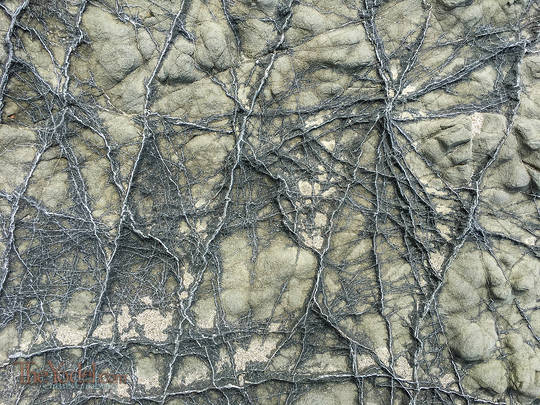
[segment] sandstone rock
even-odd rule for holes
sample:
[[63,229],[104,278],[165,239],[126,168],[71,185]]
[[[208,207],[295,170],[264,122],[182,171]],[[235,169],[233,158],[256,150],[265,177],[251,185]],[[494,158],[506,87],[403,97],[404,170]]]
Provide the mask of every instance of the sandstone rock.
[[479,324],[460,318],[453,318],[449,320],[449,335],[450,339],[449,344],[453,351],[462,359],[468,361],[487,360],[495,348],[495,344],[497,340],[497,336],[494,327],[494,323],[489,321]]
[[195,46],[187,41],[182,41],[178,40],[170,49],[164,62],[158,74],[158,79],[163,82],[172,83],[191,83],[199,79],[203,76],[197,69],[195,60],[193,58],[193,54],[195,50]]
[[97,45],[93,48],[97,63],[102,66],[107,76],[112,80],[116,82],[120,81],[142,64],[143,60],[136,45],[134,29],[131,26],[116,19],[110,14],[96,7],[89,7],[84,14],[84,23],[90,37]]
[[508,385],[506,371],[504,364],[500,361],[496,360],[490,360],[490,361],[476,365],[470,370],[470,376],[477,382],[479,386],[485,389],[491,390],[498,394],[503,394],[506,390]]
[[[104,403],[158,402],[169,405],[220,404],[403,404],[476,403],[533,405],[540,396],[539,226],[540,148],[538,133],[540,58],[536,37],[537,3],[518,0],[395,0],[382,2],[242,0],[191,1],[147,0],[82,2],[6,0],[0,6],[0,290],[0,403]],[[32,360],[36,372],[50,360],[73,370],[95,364],[97,372],[126,376],[128,384],[57,386],[19,383],[16,358]]]

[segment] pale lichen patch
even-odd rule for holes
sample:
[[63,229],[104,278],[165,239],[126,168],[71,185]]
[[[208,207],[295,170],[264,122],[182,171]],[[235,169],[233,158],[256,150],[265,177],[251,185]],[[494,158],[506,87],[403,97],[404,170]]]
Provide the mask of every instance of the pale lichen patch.
[[262,362],[267,361],[274,350],[276,349],[278,338],[273,337],[269,337],[263,340],[257,336],[250,341],[249,345],[246,350],[242,347],[238,347],[234,355],[234,360],[237,370],[241,371],[246,370],[247,365],[252,362]]
[[143,327],[145,336],[150,340],[159,342],[166,341],[168,336],[165,330],[172,325],[172,313],[168,313],[165,315],[161,315],[160,311],[156,309],[150,309],[144,311],[135,317],[138,323]]

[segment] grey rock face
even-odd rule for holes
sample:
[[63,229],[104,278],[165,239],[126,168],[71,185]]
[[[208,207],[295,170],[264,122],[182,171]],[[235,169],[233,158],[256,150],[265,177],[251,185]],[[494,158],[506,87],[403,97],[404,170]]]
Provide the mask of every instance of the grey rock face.
[[523,0],[426,0],[288,2],[279,0],[237,1],[102,0],[46,1],[11,0],[0,3],[0,323],[0,404],[370,404],[537,404],[540,397],[540,263],[539,258],[540,124],[540,54],[538,46],[538,2]]

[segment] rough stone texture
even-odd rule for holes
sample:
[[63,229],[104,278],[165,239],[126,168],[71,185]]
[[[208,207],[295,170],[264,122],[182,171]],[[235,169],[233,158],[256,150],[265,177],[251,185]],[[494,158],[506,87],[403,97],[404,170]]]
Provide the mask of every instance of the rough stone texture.
[[[534,0],[403,0],[376,1],[190,0],[7,0],[0,3],[0,255],[0,404],[295,404],[299,405],[474,404],[540,404],[540,205],[540,91],[539,6]],[[125,383],[65,386],[21,383],[17,361],[32,360],[32,370],[46,369],[49,362],[73,370],[80,366],[127,376]]]

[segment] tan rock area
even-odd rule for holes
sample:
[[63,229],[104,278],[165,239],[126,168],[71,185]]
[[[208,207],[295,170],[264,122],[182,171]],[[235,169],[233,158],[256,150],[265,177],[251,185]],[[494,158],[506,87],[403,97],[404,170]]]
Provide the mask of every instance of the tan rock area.
[[241,405],[540,405],[540,7],[535,0],[184,0],[0,0],[0,400],[0,405],[34,404]]

